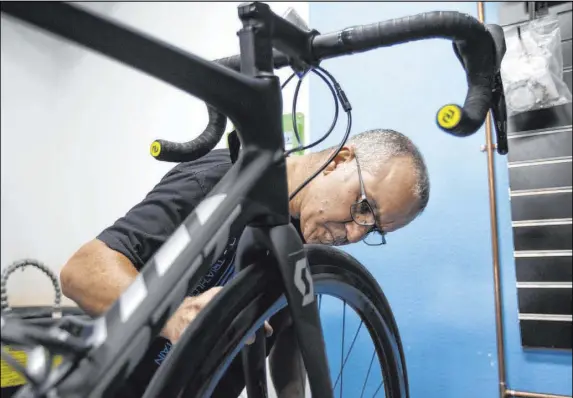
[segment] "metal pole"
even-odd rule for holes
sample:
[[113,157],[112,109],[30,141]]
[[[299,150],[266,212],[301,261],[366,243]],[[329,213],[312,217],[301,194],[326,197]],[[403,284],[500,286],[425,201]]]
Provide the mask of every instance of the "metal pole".
[[[498,368],[499,390],[500,398],[505,398],[506,394],[506,378],[505,355],[503,321],[500,272],[499,259],[499,251],[496,204],[495,172],[494,165],[494,146],[492,143],[492,130],[491,115],[488,113],[485,126],[487,161],[488,169],[488,179],[489,197],[490,219],[491,239],[494,282],[495,308],[496,326],[497,354]],[[484,2],[478,2],[478,18],[481,23],[485,22]]]
[[509,397],[524,398],[569,398],[571,397],[561,395],[545,394],[535,393],[523,392],[519,391],[507,390],[507,396]]

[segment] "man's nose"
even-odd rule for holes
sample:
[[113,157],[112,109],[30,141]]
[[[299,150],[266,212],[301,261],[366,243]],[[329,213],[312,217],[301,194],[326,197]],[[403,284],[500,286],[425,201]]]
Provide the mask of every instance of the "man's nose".
[[359,225],[353,221],[346,224],[346,230],[347,240],[351,243],[355,243],[363,239],[368,230],[368,227]]

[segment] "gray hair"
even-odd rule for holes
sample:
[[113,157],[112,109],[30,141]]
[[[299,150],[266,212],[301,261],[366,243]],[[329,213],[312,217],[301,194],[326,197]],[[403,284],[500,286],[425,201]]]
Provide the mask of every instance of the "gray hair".
[[347,142],[354,145],[356,154],[360,161],[361,168],[375,175],[380,170],[380,166],[390,159],[399,156],[406,156],[412,159],[416,176],[416,183],[413,189],[415,194],[419,199],[419,204],[416,215],[421,214],[426,207],[429,200],[430,184],[428,172],[422,155],[412,141],[405,135],[390,129],[374,129],[357,134],[350,137]]

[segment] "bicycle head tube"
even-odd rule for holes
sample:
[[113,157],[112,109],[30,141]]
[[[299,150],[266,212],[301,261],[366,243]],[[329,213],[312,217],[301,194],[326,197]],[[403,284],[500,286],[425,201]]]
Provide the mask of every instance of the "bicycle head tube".
[[233,122],[240,138],[243,150],[240,156],[246,160],[261,155],[262,151],[271,153],[275,161],[259,182],[260,189],[252,189],[247,199],[261,209],[256,223],[267,225],[276,225],[289,223],[288,188],[286,173],[286,161],[284,155],[284,140],[282,122],[282,97],[279,78],[274,75],[272,13],[268,5],[261,3],[247,3],[239,6],[238,13],[243,25],[238,34],[240,42],[241,73],[253,79],[251,94],[242,99],[248,103],[249,112]]

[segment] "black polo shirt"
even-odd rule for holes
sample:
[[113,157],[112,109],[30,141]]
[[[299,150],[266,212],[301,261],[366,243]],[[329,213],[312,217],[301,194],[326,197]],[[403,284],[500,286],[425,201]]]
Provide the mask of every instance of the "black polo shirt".
[[[232,165],[228,149],[213,150],[198,160],[179,164],[168,172],[143,200],[132,208],[112,225],[101,232],[97,237],[112,249],[126,256],[139,271],[144,265],[206,196],[229,170]],[[137,367],[118,396],[126,397],[141,396],[153,375],[170,350],[172,344],[164,338],[157,338],[149,348],[143,359]],[[223,286],[234,274],[234,262],[239,236],[230,237],[225,253],[214,263],[195,289],[187,293],[191,296],[196,295],[216,286]],[[300,235],[300,226],[297,219],[292,221]]]

